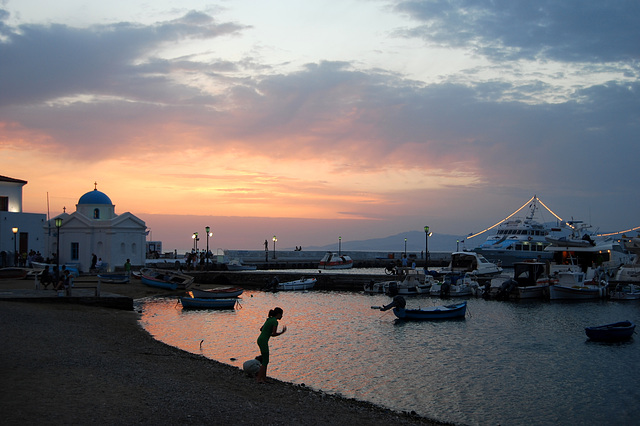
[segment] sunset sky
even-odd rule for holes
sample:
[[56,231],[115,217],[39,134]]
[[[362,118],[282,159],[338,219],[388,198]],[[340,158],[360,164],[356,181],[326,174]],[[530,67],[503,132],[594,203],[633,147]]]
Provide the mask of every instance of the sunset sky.
[[430,226],[434,233],[464,235],[484,229],[508,215],[536,194],[561,217],[586,220],[603,231],[619,231],[640,225],[640,198],[637,190],[640,124],[640,2],[632,0],[609,2],[577,0],[531,2],[518,0],[394,1],[361,0],[181,1],[0,0],[0,175],[29,181],[24,188],[24,212],[47,213],[47,193],[51,215],[72,211],[81,195],[97,186],[113,200],[117,213],[131,212],[145,221],[154,240],[163,240],[165,250],[190,248],[192,232],[214,228],[214,247],[260,249],[263,240],[277,234],[279,247],[327,245],[342,236],[343,241],[377,238]]

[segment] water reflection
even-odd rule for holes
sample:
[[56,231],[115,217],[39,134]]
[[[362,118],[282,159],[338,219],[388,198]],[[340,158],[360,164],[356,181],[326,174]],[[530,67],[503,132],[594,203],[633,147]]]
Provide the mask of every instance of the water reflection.
[[[636,401],[640,395],[637,385],[640,375],[634,367],[640,360],[640,352],[633,341],[623,344],[595,344],[586,339],[583,327],[626,319],[637,323],[640,304],[607,302],[556,303],[542,302],[510,303],[470,299],[466,320],[437,322],[398,322],[391,312],[381,312],[370,308],[388,303],[389,297],[341,292],[291,292],[269,293],[245,291],[239,309],[220,311],[183,311],[174,299],[152,299],[144,302],[141,323],[156,338],[171,345],[239,367],[259,353],[256,341],[259,331],[270,309],[279,306],[285,311],[280,325],[287,325],[287,333],[270,341],[271,357],[269,375],[285,381],[303,383],[314,388],[372,402],[398,410],[410,410],[442,420],[467,424],[518,424],[522,423],[545,424],[556,422],[563,424],[629,423],[640,414]],[[438,299],[423,297],[407,300],[410,307],[424,307],[443,303]]]

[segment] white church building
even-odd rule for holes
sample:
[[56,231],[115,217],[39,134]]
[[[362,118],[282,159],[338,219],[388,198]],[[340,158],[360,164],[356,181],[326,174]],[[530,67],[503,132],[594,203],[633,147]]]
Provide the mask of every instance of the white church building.
[[18,265],[17,259],[32,250],[44,254],[46,242],[42,229],[43,225],[46,224],[46,214],[28,213],[23,211],[23,187],[28,182],[23,180],[0,175],[0,267],[13,266]]
[[[62,219],[59,231],[60,257],[60,264],[71,264],[77,266],[82,272],[89,272],[93,253],[107,265],[106,271],[122,270],[128,258],[133,266],[144,265],[146,246],[146,223],[129,212],[118,215],[115,212],[115,206],[107,195],[97,189],[97,183],[93,190],[81,196],[76,206],[76,211],[70,214],[65,212],[51,219],[45,227],[45,233],[52,228],[56,233],[56,219]],[[50,252],[55,253],[57,241],[54,237],[50,243]]]

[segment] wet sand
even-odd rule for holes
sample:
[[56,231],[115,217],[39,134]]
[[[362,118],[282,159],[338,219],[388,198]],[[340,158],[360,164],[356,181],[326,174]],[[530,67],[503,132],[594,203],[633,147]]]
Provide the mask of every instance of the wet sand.
[[[171,347],[155,340],[137,324],[138,314],[130,311],[69,304],[0,301],[0,336],[3,348],[0,353],[3,383],[0,398],[0,405],[4,424],[154,424],[265,424],[341,425],[345,424],[390,425],[418,425],[441,424],[406,413],[393,412],[364,402],[332,396],[300,386],[273,380],[268,384],[258,384],[237,368]],[[101,290],[137,298],[154,295],[158,292],[137,282],[129,284],[104,284]],[[0,291],[21,288],[35,288],[32,280],[0,280]]]

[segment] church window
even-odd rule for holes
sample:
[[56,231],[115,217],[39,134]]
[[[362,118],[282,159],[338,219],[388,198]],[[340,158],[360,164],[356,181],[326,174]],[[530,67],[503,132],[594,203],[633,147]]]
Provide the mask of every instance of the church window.
[[79,258],[79,243],[77,242],[72,242],[71,245],[71,259],[74,260],[78,260]]
[[94,212],[93,217],[95,219],[100,219],[100,210],[97,208],[95,208],[93,214]]
[[9,203],[8,202],[8,197],[4,196],[0,196],[0,211],[3,211],[7,212],[8,210]]

